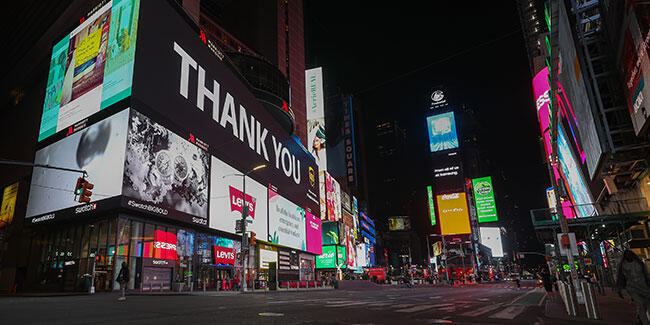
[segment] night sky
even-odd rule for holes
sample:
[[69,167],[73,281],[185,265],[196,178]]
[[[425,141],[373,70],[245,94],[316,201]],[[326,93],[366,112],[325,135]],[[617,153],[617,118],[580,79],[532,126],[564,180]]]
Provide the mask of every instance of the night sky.
[[[323,66],[325,87],[328,93],[352,94],[360,100],[365,117],[373,121],[394,119],[407,129],[408,170],[413,170],[401,180],[409,183],[424,167],[416,161],[423,161],[426,156],[427,133],[422,119],[431,88],[443,84],[458,102],[476,108],[484,134],[480,144],[501,173],[501,188],[495,188],[497,195],[509,197],[518,208],[506,214],[500,210],[501,223],[508,231],[520,233],[517,238],[520,250],[539,250],[540,246],[534,236],[529,210],[546,207],[545,192],[549,182],[538,140],[539,132],[532,95],[531,78],[515,1],[479,2],[419,2],[397,7],[394,2],[366,5],[362,3],[339,1],[305,1],[305,29],[307,68]],[[381,161],[376,161],[374,168],[381,169]]]

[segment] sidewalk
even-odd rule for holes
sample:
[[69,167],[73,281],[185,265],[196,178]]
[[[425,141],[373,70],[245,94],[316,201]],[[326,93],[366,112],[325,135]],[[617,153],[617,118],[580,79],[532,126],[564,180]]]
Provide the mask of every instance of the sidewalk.
[[601,319],[597,320],[588,319],[586,314],[585,305],[578,305],[577,308],[578,315],[575,317],[570,317],[567,313],[563,302],[560,296],[556,292],[556,301],[550,301],[547,297],[545,308],[545,316],[551,319],[560,320],[571,321],[583,323],[606,324],[635,324],[635,318],[636,308],[634,304],[622,299],[614,292],[608,288],[605,295],[598,295]]

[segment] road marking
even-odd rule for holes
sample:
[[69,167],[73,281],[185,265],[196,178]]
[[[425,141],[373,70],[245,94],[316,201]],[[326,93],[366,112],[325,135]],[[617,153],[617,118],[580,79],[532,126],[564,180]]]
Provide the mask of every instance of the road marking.
[[511,305],[527,296],[527,295],[531,294],[537,290],[535,290],[533,289],[515,298],[510,304]]
[[510,306],[506,308],[501,311],[494,314],[490,316],[490,318],[509,319],[511,320],[515,318],[525,310],[526,306],[522,306],[518,305],[516,306]]
[[493,311],[501,307],[503,305],[501,303],[494,305],[490,305],[461,314],[461,316],[474,317]]
[[429,299],[438,299],[442,297],[443,296],[433,296],[429,297]]
[[262,313],[258,313],[259,316],[266,316],[275,317],[284,316],[284,314],[282,313],[263,312]]
[[434,305],[421,305],[403,309],[397,310],[396,311],[396,312],[405,313],[411,313],[418,312],[429,309],[434,308],[450,306],[453,304],[436,304]]
[[326,307],[336,308],[341,307],[355,306],[371,304],[374,302],[367,302],[361,301],[363,302],[353,302],[342,304],[338,303],[334,304],[327,304]]
[[537,305],[540,306],[541,306],[545,299],[547,295],[547,293],[544,293],[540,299]]

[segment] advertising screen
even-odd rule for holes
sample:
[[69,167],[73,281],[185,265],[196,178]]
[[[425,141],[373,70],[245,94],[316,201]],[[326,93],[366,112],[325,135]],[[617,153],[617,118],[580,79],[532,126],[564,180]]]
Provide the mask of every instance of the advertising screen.
[[547,161],[552,151],[550,137],[550,132],[549,128],[550,124],[550,114],[549,105],[550,101],[549,94],[550,88],[548,80],[549,72],[548,68],[543,68],[533,79],[533,88],[536,101],[536,107],[540,125],[540,129],[543,139]]
[[313,214],[306,212],[306,229],[307,251],[316,254],[321,254],[322,250],[322,227],[321,220]]
[[355,268],[356,258],[356,249],[354,244],[354,240],[353,229],[346,225],[345,228],[346,239],[345,243],[346,263],[347,267],[351,268]]
[[127,144],[122,192],[128,207],[153,213],[166,217],[204,226],[208,226],[208,182],[210,157],[208,153],[135,110],[131,110]]
[[480,227],[481,239],[481,244],[482,244],[488,247],[492,250],[492,257],[503,257],[503,251],[501,238],[500,227]]
[[18,194],[19,182],[17,182],[4,188],[3,193],[0,210],[0,229],[11,223],[13,220],[15,208],[17,196]]
[[454,149],[459,147],[459,141],[457,136],[456,125],[454,115],[454,111],[440,114],[427,117],[427,123],[429,136],[430,152],[436,152],[449,149]]
[[305,89],[307,108],[307,144],[309,151],[314,157],[318,166],[321,171],[327,170],[326,140],[325,131],[324,95],[323,88],[323,83],[322,68],[320,67],[305,71]]
[[174,7],[173,2],[155,2],[141,1],[140,6],[140,20],[138,26],[138,50],[136,54],[132,91],[133,105],[143,113],[153,116],[165,116],[159,122],[199,144],[212,155],[237,170],[246,172],[262,164],[268,166],[250,174],[251,178],[261,184],[273,184],[275,192],[298,206],[315,214],[319,209],[319,185],[315,178],[319,170],[311,154],[286,131],[283,127],[255,97],[249,85],[242,80],[228,60],[219,60],[208,46],[202,41],[199,30]]
[[440,220],[441,234],[443,235],[458,234],[467,234],[471,232],[466,197],[465,193],[453,193],[449,194],[437,195],[437,202]]
[[431,186],[427,186],[427,191],[428,205],[431,223],[432,226],[437,224],[436,223],[436,212],[434,204],[432,187]]
[[241,171],[237,170],[224,162],[212,156],[210,170],[210,200],[209,227],[215,229],[230,233],[235,234],[236,221],[241,220],[244,204],[248,205],[248,222],[246,226],[247,230],[255,232],[257,237],[266,239],[268,236],[268,222],[267,211],[268,197],[267,187],[261,184],[249,177],[246,177],[246,199],[243,198],[243,175]]
[[316,256],[316,269],[323,268],[336,268],[336,246],[323,246],[321,255]]
[[326,184],[325,178],[325,174],[326,172],[321,170],[319,173],[319,198],[320,212],[320,216],[321,220],[328,220],[328,211],[327,213],[328,206]]
[[411,225],[410,218],[407,216],[390,216],[392,217],[388,217],[389,229],[391,231],[398,231],[409,230],[411,229]]
[[362,267],[366,267],[369,266],[368,263],[368,253],[367,246],[365,243],[361,243],[357,245],[356,246],[356,254],[357,258],[356,260],[356,264],[358,268]]
[[39,141],[44,139],[120,100],[129,96],[131,92],[139,11],[139,0],[114,0],[107,3],[86,19],[68,35],[53,46],[39,135]]
[[[56,142],[36,152],[34,164],[49,165],[79,170],[85,170],[88,174],[87,180],[94,185],[91,200],[96,201],[120,195],[122,191],[122,180],[123,176],[127,135],[127,128],[130,110],[126,109],[100,122],[91,125]],[[65,171],[35,167],[33,171],[26,214],[27,218],[82,205],[73,198],[77,180],[82,175]],[[59,213],[49,214],[52,219],[58,219]]]
[[153,258],[160,259],[178,260],[177,251],[177,235],[170,232],[166,232],[162,230],[155,230],[154,234],[153,251]]
[[332,178],[333,194],[333,207],[335,218],[335,220],[340,220],[343,218],[342,211],[342,200],[341,189],[340,185],[336,179]]
[[259,251],[259,262],[260,260],[259,268],[262,269],[269,269],[269,263],[272,262],[276,262],[276,266],[277,268],[278,256],[278,252],[274,250],[270,250],[262,248],[260,248]]
[[272,243],[296,249],[307,250],[306,244],[305,209],[301,208],[280,195],[269,189],[268,191],[269,211],[269,241]]
[[596,211],[594,207],[590,192],[587,187],[569,146],[564,132],[561,127],[558,130],[558,155],[560,162],[562,173],[565,177],[571,199],[575,207],[574,209],[578,217],[587,217],[596,215]]
[[487,177],[472,179],[472,184],[476,207],[477,214],[479,223],[497,221],[497,215],[493,187],[491,177],[487,175]]
[[340,244],[339,235],[339,225],[335,222],[322,222],[322,246],[329,245],[336,245]]

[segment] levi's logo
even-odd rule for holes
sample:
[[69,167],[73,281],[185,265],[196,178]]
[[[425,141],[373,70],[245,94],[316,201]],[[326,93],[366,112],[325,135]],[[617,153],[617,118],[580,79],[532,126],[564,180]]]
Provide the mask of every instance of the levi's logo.
[[[229,185],[230,195],[231,211],[238,211],[243,214],[243,192]],[[255,217],[255,213],[256,199],[248,194],[246,196],[246,203],[248,207],[248,216],[254,219]]]

